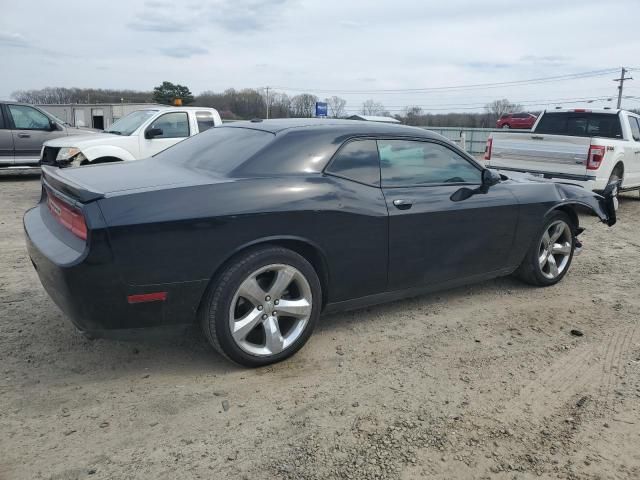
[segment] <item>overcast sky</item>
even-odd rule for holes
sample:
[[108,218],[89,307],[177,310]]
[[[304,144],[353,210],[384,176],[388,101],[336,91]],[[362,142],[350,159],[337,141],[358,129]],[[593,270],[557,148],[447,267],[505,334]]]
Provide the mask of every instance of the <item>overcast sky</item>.
[[[347,109],[355,111],[366,98],[374,98],[394,113],[406,105],[422,105],[430,109],[463,110],[503,96],[517,102],[537,102],[616,95],[615,75],[533,85],[458,91],[432,91],[425,93],[351,93],[347,91],[434,87],[510,81],[629,66],[640,67],[640,0],[537,0],[526,2],[507,0],[466,1],[382,0],[212,0],[169,2],[164,0],[56,1],[0,0],[0,56],[3,65],[0,77],[0,98],[8,99],[13,91],[47,86],[150,89],[165,80],[188,85],[193,92],[267,86],[307,90],[323,98],[334,92],[348,100]],[[640,70],[626,93],[640,97]],[[640,101],[628,99],[627,107],[640,107]]]

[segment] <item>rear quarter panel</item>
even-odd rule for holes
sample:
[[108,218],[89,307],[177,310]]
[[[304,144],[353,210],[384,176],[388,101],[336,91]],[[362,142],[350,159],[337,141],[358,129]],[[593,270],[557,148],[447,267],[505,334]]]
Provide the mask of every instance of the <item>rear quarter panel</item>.
[[128,285],[142,285],[209,280],[223,263],[233,255],[253,244],[280,239],[299,239],[318,249],[325,258],[329,271],[329,301],[338,301],[379,292],[385,288],[387,271],[387,207],[380,189],[337,178],[318,174],[304,177],[254,178],[215,184],[144,192],[107,198],[100,201],[117,263]]

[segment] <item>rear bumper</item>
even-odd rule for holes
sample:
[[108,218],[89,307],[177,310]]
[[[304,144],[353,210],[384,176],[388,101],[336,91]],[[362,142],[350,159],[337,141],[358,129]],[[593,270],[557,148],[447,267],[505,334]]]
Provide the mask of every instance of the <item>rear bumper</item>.
[[[130,286],[122,281],[107,245],[106,232],[92,232],[94,242],[105,245],[80,252],[58,239],[47,226],[41,213],[41,207],[37,206],[24,215],[24,225],[28,253],[44,288],[55,303],[79,330],[97,336],[102,336],[108,331],[134,329],[188,323],[195,321],[199,301],[207,285],[207,281],[187,282],[169,284]],[[129,304],[128,296],[156,292],[167,292],[165,301]]]

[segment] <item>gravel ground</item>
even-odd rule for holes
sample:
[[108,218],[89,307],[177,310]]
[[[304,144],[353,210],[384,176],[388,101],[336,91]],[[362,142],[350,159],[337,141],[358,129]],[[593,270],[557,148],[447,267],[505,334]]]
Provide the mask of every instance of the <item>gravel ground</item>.
[[[575,260],[568,276],[556,287],[536,289],[506,278],[368,309],[324,317],[307,346],[288,362],[250,371],[229,364],[212,351],[195,328],[176,337],[124,342],[84,339],[73,328],[43,291],[27,256],[20,217],[39,197],[38,177],[0,178],[0,479],[171,479],[175,478],[320,479],[518,478],[621,479],[640,478],[640,249],[640,199],[637,193],[621,198],[619,225],[609,229],[591,217],[583,217],[585,252]],[[584,336],[571,335],[572,328]]]

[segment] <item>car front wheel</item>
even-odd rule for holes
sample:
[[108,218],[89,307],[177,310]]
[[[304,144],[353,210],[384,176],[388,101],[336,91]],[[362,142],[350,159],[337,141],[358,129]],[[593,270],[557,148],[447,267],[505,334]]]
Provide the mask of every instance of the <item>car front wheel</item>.
[[308,340],[319,317],[321,305],[321,286],[313,266],[304,258],[295,252],[281,247],[262,247],[247,252],[236,259],[217,278],[210,288],[201,313],[201,321],[204,332],[209,341],[218,352],[235,362],[250,367],[256,367],[281,361],[297,352]]
[[531,246],[522,263],[516,272],[517,276],[527,283],[538,286],[549,286],[558,283],[568,271],[573,257],[575,246],[575,228],[572,221],[566,213],[557,211],[548,216],[543,227]]

